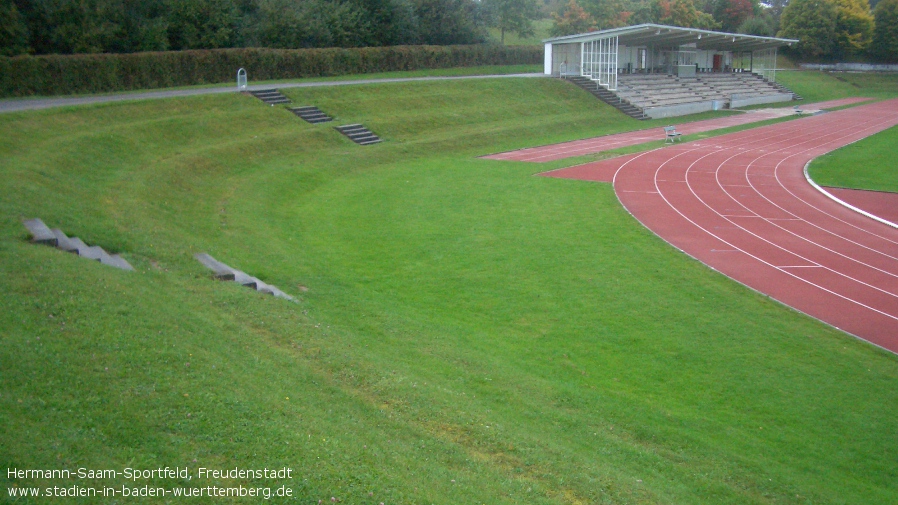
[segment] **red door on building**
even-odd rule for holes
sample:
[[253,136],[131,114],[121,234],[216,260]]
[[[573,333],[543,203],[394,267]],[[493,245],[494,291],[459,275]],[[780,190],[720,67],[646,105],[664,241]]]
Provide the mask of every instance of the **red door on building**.
[[714,54],[716,55],[713,55],[713,71],[717,72],[722,71],[722,55],[718,54]]

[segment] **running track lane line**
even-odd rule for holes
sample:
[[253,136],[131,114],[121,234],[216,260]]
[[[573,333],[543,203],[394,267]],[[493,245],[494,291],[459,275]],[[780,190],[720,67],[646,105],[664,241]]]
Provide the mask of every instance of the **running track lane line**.
[[690,143],[604,162],[618,165],[613,184],[620,201],[634,217],[669,243],[728,276],[809,315],[891,351],[898,353],[898,231],[840,206],[809,186],[802,172],[807,161],[832,150],[898,124],[898,100],[892,100]]
[[[895,287],[894,279],[870,278],[871,272],[851,262],[834,260],[818,248],[802,248],[794,236],[765,225],[787,217],[780,215],[767,219],[742,220],[725,217],[728,205],[746,214],[766,200],[765,193],[776,194],[785,203],[780,208],[790,207],[791,219],[819,225],[821,215],[829,220],[822,228],[839,230],[836,236],[865,231],[854,239],[870,241],[867,246],[878,251],[881,246],[894,255],[895,237],[888,239],[888,230],[878,230],[884,226],[853,214],[843,217],[836,215],[847,211],[839,207],[827,210],[823,196],[815,192],[799,196],[796,192],[807,188],[807,184],[797,185],[794,181],[803,179],[803,165],[810,159],[898,123],[898,103],[893,101],[887,114],[871,109],[804,120],[800,123],[769,128],[776,138],[752,147],[748,157],[758,160],[748,164],[733,164],[734,156],[715,162],[700,161],[690,166],[673,168],[669,159],[648,167],[654,188],[663,203],[692,225],[690,233],[706,234],[743,255],[707,255],[707,251],[682,249],[737,280],[842,329],[894,351],[898,332],[898,305],[893,294],[881,285]],[[703,172],[713,172],[717,178],[723,169],[742,174],[742,181],[748,189],[741,202],[728,195],[712,206],[696,196],[695,184]],[[719,152],[728,152],[743,136],[737,134],[725,139],[715,139]],[[724,189],[719,180],[700,190],[712,197]],[[665,178],[673,180],[679,174],[687,183],[676,185],[661,183],[661,174],[666,168]],[[619,193],[623,204],[631,209],[634,193]],[[850,245],[842,244],[847,256],[863,253]],[[767,165],[753,175],[751,165],[761,166],[760,161],[767,161]],[[758,185],[763,176],[775,180],[776,184]],[[671,243],[684,242],[682,238],[661,235]],[[887,268],[898,272],[898,263],[893,258]],[[646,219],[634,212],[634,216],[646,223]]]

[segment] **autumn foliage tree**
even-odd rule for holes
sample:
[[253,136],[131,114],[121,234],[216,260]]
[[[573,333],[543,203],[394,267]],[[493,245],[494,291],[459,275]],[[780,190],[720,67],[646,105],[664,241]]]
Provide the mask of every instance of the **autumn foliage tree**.
[[697,8],[693,0],[652,0],[647,4],[635,11],[631,18],[631,22],[635,24],[644,23],[656,23],[673,26],[706,29],[718,29],[719,25],[710,14],[703,12]]
[[837,46],[834,56],[838,58],[857,56],[865,53],[872,41],[874,26],[874,19],[870,9],[868,0],[837,0],[836,30]]
[[630,9],[628,9],[623,0],[582,0],[584,8],[595,20],[599,29],[605,29],[621,27],[629,24]]
[[789,38],[799,39],[799,43],[790,51],[801,59],[819,59],[829,57],[833,54],[836,48],[836,22],[838,14],[838,6],[835,0],[791,0],[788,5],[784,8],[781,20],[781,29],[777,36]]
[[760,6],[757,0],[716,0],[713,5],[713,16],[720,24],[722,30],[730,32],[735,32],[740,25],[750,18],[760,13]]
[[551,36],[562,36],[588,32],[597,30],[597,24],[594,18],[578,4],[576,0],[570,0],[562,14],[552,13],[552,17],[554,22],[550,30]]

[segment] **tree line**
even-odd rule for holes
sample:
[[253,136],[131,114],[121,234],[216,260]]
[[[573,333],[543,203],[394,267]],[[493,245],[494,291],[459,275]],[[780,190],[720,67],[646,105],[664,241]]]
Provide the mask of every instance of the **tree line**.
[[570,0],[554,15],[552,34],[558,36],[645,23],[652,23],[738,33],[799,39],[800,43],[787,50],[800,60],[858,60],[874,58],[883,61],[898,61],[898,0],[874,0],[873,9],[868,0],[767,0],[764,4],[758,0]]
[[552,18],[551,35],[557,36],[644,23],[650,23],[801,39],[789,52],[801,60],[855,60],[873,58],[885,61],[898,61],[898,0],[871,0],[845,0],[727,0],[0,0],[0,55],[39,54],[108,53],[250,47],[299,48],[477,44],[489,41],[488,27],[498,28],[502,42],[507,31],[526,37],[534,33],[533,21],[539,18]]
[[133,52],[246,47],[290,48],[361,47],[426,44],[445,45],[481,43],[487,39],[481,3],[470,0],[0,0],[0,53],[8,56],[22,54],[125,53]]

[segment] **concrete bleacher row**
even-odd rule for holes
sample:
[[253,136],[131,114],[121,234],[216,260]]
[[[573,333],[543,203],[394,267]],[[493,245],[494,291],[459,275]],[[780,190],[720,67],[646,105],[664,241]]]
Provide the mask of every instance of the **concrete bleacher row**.
[[784,95],[783,91],[774,84],[764,80],[759,76],[749,73],[704,73],[688,78],[682,78],[666,74],[625,74],[618,77],[617,95],[634,106],[644,109],[673,106],[697,102],[720,101],[722,107],[728,107],[732,98],[737,95],[739,99]]

